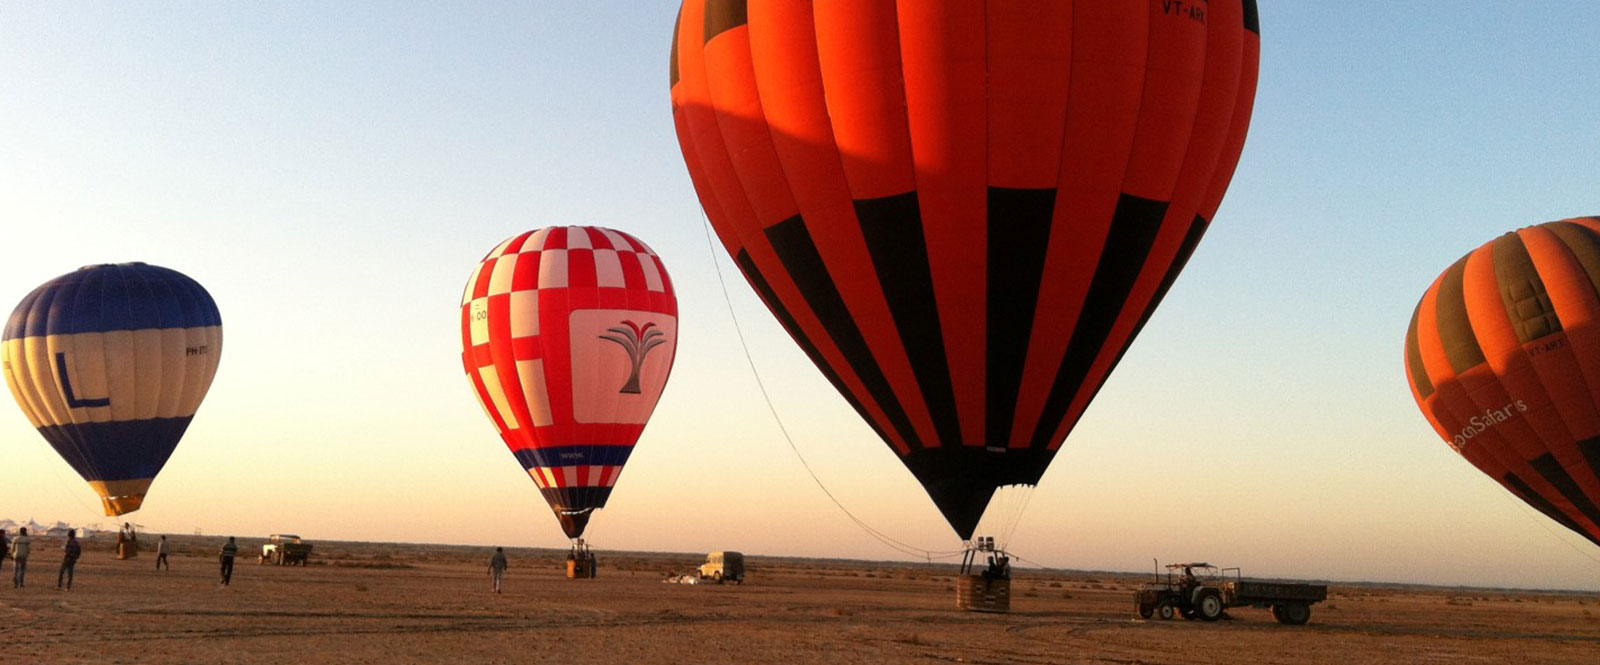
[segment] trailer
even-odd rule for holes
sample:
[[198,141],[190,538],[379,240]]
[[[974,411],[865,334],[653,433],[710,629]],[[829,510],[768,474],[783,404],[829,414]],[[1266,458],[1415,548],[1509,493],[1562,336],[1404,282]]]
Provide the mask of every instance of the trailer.
[[1158,563],[1154,581],[1142,586],[1135,594],[1135,608],[1140,617],[1170,619],[1176,617],[1214,621],[1221,618],[1227,608],[1248,606],[1270,610],[1275,620],[1284,625],[1304,625],[1309,621],[1313,604],[1327,599],[1326,585],[1250,580],[1243,579],[1238,568],[1220,568],[1204,562],[1167,564],[1164,580]]

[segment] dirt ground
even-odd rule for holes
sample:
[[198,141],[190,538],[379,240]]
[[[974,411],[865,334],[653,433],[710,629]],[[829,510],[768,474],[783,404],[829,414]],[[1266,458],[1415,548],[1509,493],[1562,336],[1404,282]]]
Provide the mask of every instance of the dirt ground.
[[[561,576],[563,554],[546,550],[511,550],[505,594],[491,595],[486,570],[489,548],[388,544],[319,543],[310,567],[278,568],[241,556],[232,586],[218,586],[215,538],[175,537],[171,572],[156,572],[149,551],[134,560],[114,561],[104,538],[89,542],[74,591],[55,590],[60,539],[37,538],[25,590],[0,583],[0,663],[475,663],[673,663],[1256,663],[1600,663],[1600,596],[1476,590],[1335,586],[1305,627],[1278,626],[1263,609],[1235,608],[1223,622],[1138,620],[1131,609],[1131,592],[1142,580],[1134,576],[1017,571],[1012,613],[988,616],[954,609],[953,567],[750,557],[748,583],[741,586],[663,584],[668,573],[689,573],[699,561],[693,555],[601,553],[599,579],[572,581]],[[259,540],[241,541],[241,553],[259,552]],[[13,565],[7,560],[0,581],[10,582]]]

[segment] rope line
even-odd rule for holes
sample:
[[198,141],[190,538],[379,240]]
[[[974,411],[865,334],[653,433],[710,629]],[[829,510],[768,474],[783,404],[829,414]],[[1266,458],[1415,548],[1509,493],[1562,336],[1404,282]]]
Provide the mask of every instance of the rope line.
[[1011,558],[1031,565],[1038,569],[1048,572],[1067,574],[1074,572],[1072,570],[1047,566],[1031,560],[1011,552],[1007,551],[1006,554]]
[[708,218],[702,209],[701,216],[714,270],[723,294],[726,306],[748,365],[765,403],[784,439],[814,483],[834,505],[862,530],[885,545],[906,555],[920,557],[930,562],[936,559],[952,558],[961,555],[966,550],[933,551],[900,541],[873,527],[850,511],[829,489],[822,481],[798,447],[779,414],[760,375],[739,322],[721,267]]

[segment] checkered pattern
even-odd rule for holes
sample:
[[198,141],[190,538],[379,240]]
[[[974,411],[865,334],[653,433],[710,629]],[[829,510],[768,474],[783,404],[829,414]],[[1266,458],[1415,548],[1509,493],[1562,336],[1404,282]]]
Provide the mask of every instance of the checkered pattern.
[[[588,331],[572,332],[583,310],[618,311],[618,319],[653,315],[671,324],[670,335],[675,343],[676,302],[671,281],[658,256],[648,246],[626,233],[597,227],[550,227],[517,235],[499,244],[476,268],[464,291],[461,309],[464,368],[487,415],[558,512],[588,510],[603,506],[606,492],[548,491],[612,487],[644,425],[637,405],[617,422],[594,422],[596,400],[616,400],[615,395],[575,395],[574,360],[573,334],[580,335],[579,344],[597,337]],[[656,385],[643,410],[645,418],[658,398],[661,385]],[[649,361],[671,363],[671,355]]]

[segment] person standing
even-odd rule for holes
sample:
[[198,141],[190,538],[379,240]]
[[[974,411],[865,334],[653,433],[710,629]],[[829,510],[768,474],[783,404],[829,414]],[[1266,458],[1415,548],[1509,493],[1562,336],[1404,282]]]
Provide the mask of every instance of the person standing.
[[11,543],[12,556],[14,561],[14,569],[13,584],[14,588],[21,588],[25,586],[25,573],[27,560],[29,556],[31,547],[31,539],[28,535],[26,527],[21,527],[18,536]]
[[9,553],[9,541],[7,537],[6,529],[0,527],[0,569],[3,569],[3,564]]
[[81,546],[75,535],[75,531],[68,531],[66,541],[62,548],[64,555],[58,575],[57,589],[61,589],[63,577],[65,580],[67,590],[71,590],[74,578],[75,565],[81,555]]
[[493,594],[501,594],[503,576],[508,564],[507,559],[503,551],[503,547],[497,547],[496,552],[491,559],[489,563],[489,572],[492,579]]
[[231,582],[231,577],[234,567],[234,561],[238,551],[238,546],[234,537],[230,536],[227,541],[221,548],[219,552],[219,558],[221,570],[221,585],[228,586]]
[[170,565],[167,560],[169,552],[169,544],[165,535],[161,535],[156,546],[156,569],[160,570],[165,566],[170,572]]

